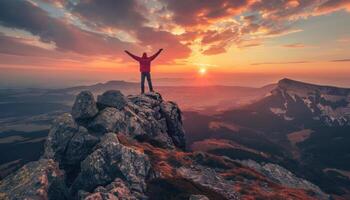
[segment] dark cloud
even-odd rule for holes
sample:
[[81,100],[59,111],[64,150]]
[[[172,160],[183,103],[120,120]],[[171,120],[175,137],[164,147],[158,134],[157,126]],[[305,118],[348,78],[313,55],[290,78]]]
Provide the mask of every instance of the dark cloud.
[[22,39],[6,36],[0,33],[0,53],[3,54],[8,54],[22,56],[29,56],[46,57],[50,57],[54,55],[56,53],[53,51],[49,50],[35,46],[26,44]]
[[7,27],[25,30],[35,35],[39,36],[42,42],[54,42],[58,50],[63,51],[71,51],[88,55],[107,55],[115,54],[130,46],[130,44],[122,42],[116,38],[108,37],[83,30],[62,20],[50,17],[47,12],[41,9],[35,5],[26,1],[14,0],[12,1],[0,1],[0,24]]
[[[242,48],[263,45],[263,39],[289,33],[292,31],[293,23],[298,19],[320,13],[329,12],[343,8],[349,9],[349,0],[213,0],[176,0],[152,1],[152,3],[157,2],[164,7],[151,10],[143,4],[147,1],[133,0],[81,0],[77,1],[51,0],[42,0],[38,1],[52,4],[62,12],[72,18],[59,18],[53,17],[47,12],[30,1],[16,0],[0,0],[0,24],[7,27],[25,30],[36,36],[39,36],[41,41],[45,43],[54,43],[59,52],[73,52],[85,55],[107,55],[122,56],[124,48],[136,52],[141,52],[145,49],[155,51],[159,48],[166,48],[166,53],[163,58],[168,61],[189,56],[191,52],[188,46],[200,42],[204,55],[211,55],[223,53],[232,45]],[[110,37],[105,28],[113,28],[134,39],[136,43],[124,42],[115,37]],[[15,47],[18,48],[17,53],[30,53],[30,45],[19,42],[11,49],[12,53],[16,53]],[[175,35],[169,31],[179,27],[184,29],[186,33]],[[302,47],[302,44],[288,44],[283,47],[293,48]],[[46,50],[34,48],[33,52],[40,54],[47,54]],[[146,26],[152,18],[159,21],[152,23],[153,28]],[[10,46],[10,42],[14,42],[13,39],[6,38],[6,46]],[[22,44],[23,52],[19,50]],[[165,15],[170,11],[172,15]],[[240,18],[236,17],[243,12]],[[214,24],[220,21],[220,25]]]
[[147,21],[145,17],[140,14],[140,10],[141,5],[138,4],[136,0],[82,0],[75,4],[71,4],[69,9],[72,9],[73,14],[78,15],[85,23],[89,24],[93,24],[97,26],[109,26],[116,27],[124,29],[130,29],[137,28],[143,25]]
[[94,24],[97,26],[101,27],[105,26],[127,30],[129,34],[133,35],[140,42],[140,46],[144,47],[148,46],[155,50],[158,48],[165,48],[166,50],[165,58],[170,61],[174,59],[179,59],[188,57],[190,53],[190,49],[185,45],[181,43],[178,37],[166,31],[157,30],[149,27],[145,27],[144,24],[148,20],[140,13],[146,9],[135,0],[121,0],[117,1],[113,0],[83,0],[72,7],[73,13],[78,15],[83,21],[89,25]]

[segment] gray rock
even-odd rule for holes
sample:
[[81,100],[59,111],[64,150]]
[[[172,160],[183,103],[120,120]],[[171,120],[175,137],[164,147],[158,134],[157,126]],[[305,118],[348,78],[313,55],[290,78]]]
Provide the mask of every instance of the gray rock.
[[203,195],[191,195],[189,199],[190,200],[209,200],[209,198],[207,196]]
[[180,167],[177,171],[178,174],[187,179],[189,179],[196,183],[213,190],[224,196],[226,198],[231,200],[238,199],[239,199],[239,195],[234,189],[234,182],[228,181],[221,177],[214,169],[201,166],[193,166],[189,167]]
[[[135,147],[129,147],[120,143],[117,137],[116,133],[163,148],[171,149],[184,146],[183,130],[181,118],[181,113],[176,104],[165,102],[159,93],[149,93],[142,95],[131,96],[127,99],[118,91],[108,91],[99,97],[99,112],[96,108],[92,94],[88,92],[83,92],[78,95],[71,114],[67,113],[58,117],[53,123],[45,143],[44,155],[39,161],[28,165],[14,176],[19,178],[11,178],[12,182],[1,182],[0,199],[13,199],[14,195],[9,192],[17,192],[19,198],[24,197],[38,199],[35,193],[40,184],[33,182],[39,174],[43,177],[47,176],[49,180],[47,185],[53,185],[44,189],[42,198],[48,196],[52,199],[79,199],[148,199],[145,195],[147,181],[161,176],[153,171],[149,157]],[[57,175],[60,181],[52,177],[56,175],[50,169],[63,170],[65,175]],[[22,181],[29,185],[26,192]],[[55,163],[55,168],[46,160]]]
[[81,161],[85,159],[90,152],[91,154],[92,148],[100,141],[97,137],[92,135],[88,133],[87,129],[83,127],[79,127],[79,131],[75,133],[67,145],[64,154],[60,157],[62,158],[60,164],[60,165],[65,166],[64,168],[66,169],[72,167],[76,167],[76,165],[79,165]]
[[127,183],[125,183],[122,179],[118,178],[117,178],[111,183],[104,187],[100,186],[95,189],[93,193],[84,192],[80,191],[79,199],[90,200],[110,200],[114,199],[123,200],[137,200],[148,199],[147,197],[141,194],[132,192],[129,188]]
[[98,143],[99,139],[96,137],[90,134],[86,128],[77,125],[70,114],[64,114],[54,121],[53,125],[48,135],[45,145],[45,151],[43,157],[53,159],[59,162],[61,168],[67,169],[75,166],[81,162],[91,151],[94,145]]
[[160,106],[162,114],[165,116],[168,132],[168,133],[172,139],[172,140],[177,147],[184,149],[186,145],[185,142],[185,133],[182,122],[181,112],[179,108],[176,103],[170,102],[162,102]]
[[94,131],[100,133],[114,132],[118,127],[118,130],[123,130],[122,128],[126,126],[125,123],[125,119],[124,112],[120,111],[115,108],[109,107],[101,111],[94,119],[90,124],[89,127],[90,128]]
[[105,185],[111,182],[116,178],[120,178],[131,186],[129,190],[142,193],[146,190],[146,180],[150,172],[151,165],[148,156],[134,149],[125,146],[119,143],[118,139],[114,133],[108,133],[102,138],[100,143],[95,147],[95,151],[88,156],[81,164],[81,171],[71,187],[72,194],[74,194],[80,190],[90,191],[100,185]]
[[98,96],[97,100],[97,104],[101,110],[102,109],[108,107],[112,107],[116,108],[120,110],[124,108],[127,104],[127,98],[118,90],[111,90],[107,91],[101,95]]
[[98,112],[97,106],[93,95],[90,91],[83,91],[81,92],[80,92],[76,98],[76,99],[72,108],[72,116],[75,118],[73,119],[82,120],[89,119],[95,116]]
[[65,113],[54,120],[53,125],[52,125],[49,133],[45,143],[45,148],[44,157],[47,158],[59,158],[59,160],[64,153],[67,145],[74,135],[75,133],[79,131],[79,127],[74,120],[71,114]]
[[304,179],[302,179],[297,177],[292,173],[286,169],[278,165],[270,163],[264,163],[260,164],[252,160],[245,160],[241,161],[238,161],[244,165],[249,167],[263,174],[269,178],[276,183],[280,184],[286,187],[303,189],[313,191],[316,195],[317,199],[329,199],[329,195],[328,195],[322,191],[319,187]]
[[21,168],[19,170],[3,179],[0,183],[0,199],[6,200],[19,199],[40,199],[61,200],[68,199],[68,191],[64,183],[64,173],[59,168],[57,163],[50,159],[41,159],[41,160],[33,162],[28,163]]
[[130,119],[130,123],[127,123],[129,130],[125,130],[127,134],[147,137],[156,142],[162,147],[173,149],[175,146],[184,149],[185,147],[184,131],[181,116],[181,111],[175,103],[163,101],[162,96],[158,93],[147,93],[143,95],[139,95],[129,96],[128,97],[131,102],[127,111],[131,117]]

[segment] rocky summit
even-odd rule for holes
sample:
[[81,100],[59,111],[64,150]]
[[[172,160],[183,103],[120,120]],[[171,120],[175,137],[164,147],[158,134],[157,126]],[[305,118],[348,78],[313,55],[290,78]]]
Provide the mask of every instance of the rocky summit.
[[40,160],[28,163],[14,173],[7,176],[0,183],[0,199],[44,199],[57,200],[62,199],[107,200],[136,200],[187,199],[194,200],[256,199],[328,199],[328,195],[322,192],[318,187],[307,181],[297,177],[287,170],[278,166],[270,164],[260,165],[254,162],[237,161],[224,157],[201,152],[187,152],[185,148],[185,132],[183,127],[181,111],[175,102],[165,101],[159,93],[148,93],[141,95],[124,96],[120,91],[112,90],[99,95],[96,102],[92,92],[84,91],[77,95],[71,113],[63,114],[54,120],[46,141],[44,154]]

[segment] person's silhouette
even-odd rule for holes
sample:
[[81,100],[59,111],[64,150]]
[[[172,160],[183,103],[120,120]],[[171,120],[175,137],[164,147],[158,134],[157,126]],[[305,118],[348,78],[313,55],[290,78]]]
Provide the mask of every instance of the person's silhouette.
[[151,69],[151,61],[155,59],[161,52],[164,49],[159,49],[158,52],[153,55],[149,57],[148,58],[146,53],[143,53],[142,57],[140,57],[136,56],[129,52],[130,51],[125,50],[126,53],[134,59],[139,62],[140,66],[141,78],[141,92],[143,95],[144,91],[144,86],[145,78],[147,78],[148,83],[150,91],[153,92],[153,88],[151,78],[151,73],[150,75]]

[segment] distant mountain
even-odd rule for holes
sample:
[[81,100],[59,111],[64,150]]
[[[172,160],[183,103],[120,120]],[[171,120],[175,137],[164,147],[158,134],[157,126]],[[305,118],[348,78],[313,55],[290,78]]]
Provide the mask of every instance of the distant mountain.
[[109,81],[105,83],[98,83],[93,85],[81,86],[70,87],[68,88],[51,90],[50,92],[57,93],[63,93],[61,92],[68,93],[79,93],[79,92],[84,90],[88,90],[95,93],[100,93],[107,90],[111,90],[115,89],[122,90],[133,90],[137,88],[139,88],[139,83],[122,81],[118,80],[112,80],[114,81]]
[[350,89],[327,86],[322,86],[300,82],[288,79],[283,79],[278,82],[277,87],[271,92],[271,96],[264,99],[259,106],[264,103],[264,107],[269,107],[270,111],[286,120],[312,120],[321,122],[329,126],[341,126],[350,124]]
[[189,142],[189,148],[200,150],[237,159],[251,159],[261,162],[271,162],[281,165],[318,185],[327,192],[335,195],[339,195],[346,198],[350,197],[350,151],[349,147],[350,141],[350,89],[327,86],[323,86],[301,82],[289,79],[282,79],[270,93],[261,99],[242,107],[228,110],[216,115],[203,115],[192,112],[185,112],[185,129],[189,132],[186,136]]
[[[231,86],[211,85],[213,86],[157,86],[157,82],[155,81],[155,90],[161,93],[165,97],[170,100],[175,101],[185,110],[192,110],[210,113],[218,111],[221,111],[238,107],[245,105],[263,97],[273,89],[277,84],[271,84],[258,88],[251,87]],[[107,90],[121,90],[125,95],[138,94],[140,91],[140,83],[121,81],[107,81],[109,82],[85,86],[79,86],[61,89],[51,90],[47,94],[56,94],[60,95],[64,94],[71,95],[75,95],[84,90],[88,90],[97,95]]]

